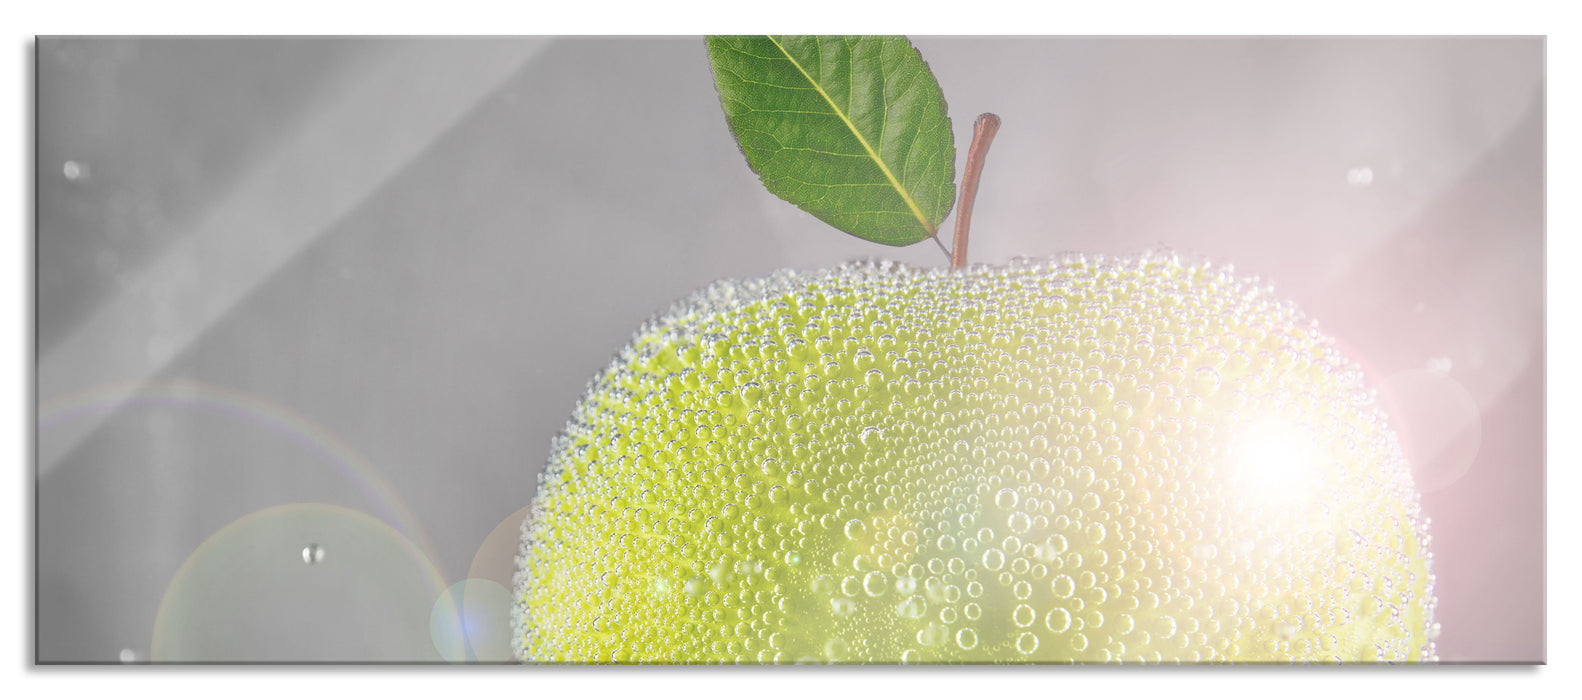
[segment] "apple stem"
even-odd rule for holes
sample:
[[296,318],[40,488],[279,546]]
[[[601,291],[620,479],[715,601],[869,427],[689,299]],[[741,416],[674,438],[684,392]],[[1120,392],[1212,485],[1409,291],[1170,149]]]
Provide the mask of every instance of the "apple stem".
[[971,215],[978,185],[986,154],[1000,125],[1000,118],[992,113],[983,113],[975,120],[973,136],[966,162],[951,254],[951,268],[956,269],[965,267]]

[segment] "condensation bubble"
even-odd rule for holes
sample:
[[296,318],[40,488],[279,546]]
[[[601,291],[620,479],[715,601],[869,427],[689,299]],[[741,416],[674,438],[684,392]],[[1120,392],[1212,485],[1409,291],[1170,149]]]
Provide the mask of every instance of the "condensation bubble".
[[1056,608],[1049,611],[1046,615],[1045,623],[1047,628],[1054,633],[1062,633],[1068,630],[1071,626],[1072,618],[1069,612],[1062,608]]
[[853,540],[861,538],[865,532],[866,528],[865,524],[860,519],[852,519],[847,522],[844,528],[844,532],[848,538]]
[[995,500],[995,504],[1002,509],[1009,509],[1015,507],[1019,501],[1019,497],[1016,491],[1009,489],[1002,489],[996,495]]
[[1069,547],[1068,541],[1063,535],[1055,534],[1048,541],[1049,552],[1056,555],[1064,553]]
[[1173,616],[1167,615],[1163,615],[1156,620],[1154,628],[1154,633],[1159,637],[1167,639],[1174,636],[1177,630],[1177,623]]
[[320,545],[316,543],[304,547],[301,551],[301,557],[304,563],[311,565],[320,563],[324,560],[325,554],[324,548]]
[[1023,604],[1017,606],[1013,612],[1012,618],[1014,623],[1019,627],[1026,627],[1032,624],[1035,620],[1037,616],[1036,611],[1029,605]]
[[897,579],[896,586],[897,593],[903,596],[908,596],[913,594],[917,588],[917,579],[910,576],[902,576]]
[[863,581],[863,589],[866,594],[871,597],[876,597],[881,595],[887,590],[887,578],[884,573],[877,571],[872,571],[865,575]]
[[844,639],[838,638],[832,638],[827,640],[823,648],[824,657],[832,662],[837,662],[845,659],[849,650],[849,645]]
[[1007,523],[1010,529],[1017,534],[1021,534],[1025,533],[1031,528],[1032,522],[1031,518],[1025,513],[1018,511],[1009,516]]
[[1365,187],[1371,184],[1374,180],[1374,173],[1370,166],[1355,166],[1346,172],[1346,184],[1356,187]]
[[[883,436],[879,428],[869,427],[863,430],[859,439],[863,445],[870,448],[877,447],[882,444]],[[879,371],[873,369],[870,374]]]
[[121,663],[126,664],[133,663],[136,659],[136,654],[132,648],[123,648],[119,653],[119,659]]
[[[950,272],[874,262],[714,285],[649,324],[589,389],[543,475],[535,514],[524,531],[517,650],[527,659],[582,663],[1007,662],[1396,661],[1432,657],[1426,532],[1396,441],[1357,364],[1263,283],[1163,253],[1135,259],[1083,257]],[[1429,368],[1448,377],[1448,361]]]
[[832,593],[835,589],[835,583],[832,577],[827,574],[821,574],[813,579],[809,584],[810,589],[814,594],[822,596]]
[[1075,593],[1075,582],[1070,576],[1063,574],[1059,574],[1053,580],[1051,584],[1051,590],[1058,598],[1069,598]]
[[856,576],[847,576],[842,579],[840,586],[841,592],[848,597],[852,596],[856,596],[859,591],[862,584]]
[[1018,600],[1027,600],[1032,594],[1032,586],[1027,580],[1019,580],[1014,582],[1013,589],[1013,593]]
[[1035,652],[1039,645],[1039,640],[1037,635],[1031,632],[1025,632],[1017,637],[1016,650],[1022,654],[1031,654]]

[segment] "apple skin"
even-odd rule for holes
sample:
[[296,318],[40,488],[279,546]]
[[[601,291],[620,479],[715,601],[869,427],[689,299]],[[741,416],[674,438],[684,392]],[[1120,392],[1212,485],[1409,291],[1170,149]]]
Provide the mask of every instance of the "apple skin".
[[1151,252],[1137,258],[1070,257],[950,270],[863,261],[824,271],[716,283],[648,322],[590,385],[553,449],[524,531],[517,579],[516,640],[522,660],[588,663],[1432,662],[1435,599],[1428,531],[1401,449],[1360,370],[1290,304],[1227,268]]

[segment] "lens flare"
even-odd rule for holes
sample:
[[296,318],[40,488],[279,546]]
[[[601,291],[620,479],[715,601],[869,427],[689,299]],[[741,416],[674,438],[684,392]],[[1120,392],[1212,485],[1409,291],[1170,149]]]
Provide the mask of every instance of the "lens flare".
[[1250,491],[1251,497],[1279,504],[1287,504],[1313,491],[1321,464],[1318,455],[1319,448],[1311,432],[1293,421],[1277,418],[1264,418],[1250,422],[1239,429],[1230,444],[1229,454],[1233,473],[1242,487]]
[[497,663],[512,661],[511,636],[511,618],[512,596],[504,587],[491,580],[470,578],[454,584],[436,599],[430,617],[431,633],[435,649],[447,661],[454,663],[472,662]]
[[[297,503],[262,509],[226,525],[201,544],[176,573],[161,600],[154,626],[149,658],[155,662],[418,662],[444,659],[431,642],[431,604],[446,589],[442,578],[417,546],[378,519],[348,508],[320,503]],[[303,566],[303,542],[332,553],[309,566]]]
[[[271,433],[285,437],[308,452],[356,487],[371,504],[376,515],[421,546],[428,559],[439,560],[425,530],[405,500],[383,475],[377,466],[349,443],[294,410],[259,397],[224,386],[186,380],[141,383],[111,383],[52,398],[39,404],[38,427],[40,434],[107,412],[138,408],[151,409],[179,408],[200,415],[224,416]],[[149,427],[155,439],[167,439],[176,419],[164,411],[149,414]]]

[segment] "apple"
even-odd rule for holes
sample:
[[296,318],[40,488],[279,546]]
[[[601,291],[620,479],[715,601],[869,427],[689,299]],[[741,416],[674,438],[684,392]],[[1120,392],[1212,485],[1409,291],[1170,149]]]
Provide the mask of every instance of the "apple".
[[825,271],[716,283],[647,323],[588,388],[555,445],[524,530],[517,577],[516,642],[521,659],[556,662],[751,663],[1418,662],[1434,660],[1434,590],[1427,524],[1400,447],[1359,368],[1290,304],[1224,267],[1152,252],[1137,258],[1081,257],[945,270],[864,261]]

